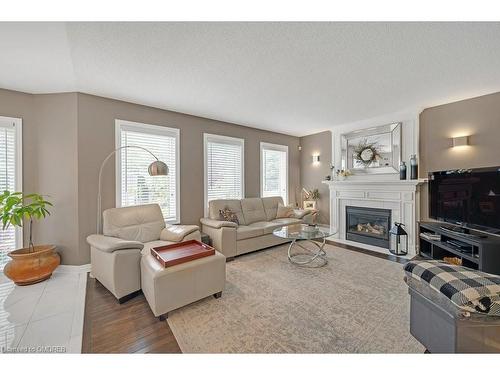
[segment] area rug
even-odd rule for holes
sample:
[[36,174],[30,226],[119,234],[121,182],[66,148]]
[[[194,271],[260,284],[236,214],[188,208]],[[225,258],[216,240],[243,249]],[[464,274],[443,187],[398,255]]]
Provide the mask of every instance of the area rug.
[[423,353],[425,348],[409,334],[409,298],[403,278],[402,264],[334,246],[325,245],[329,264],[319,268],[301,267],[290,263],[287,258],[287,244],[238,257],[234,261],[227,263],[226,278],[226,287],[220,299],[207,298],[177,310],[169,314],[168,322],[182,351],[186,353]]

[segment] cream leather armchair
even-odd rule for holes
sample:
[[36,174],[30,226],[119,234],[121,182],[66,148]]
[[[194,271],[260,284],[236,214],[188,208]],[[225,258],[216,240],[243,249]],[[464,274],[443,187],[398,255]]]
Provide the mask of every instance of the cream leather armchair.
[[192,239],[201,240],[198,225],[174,225],[166,226],[160,207],[156,203],[136,206],[108,209],[103,212],[103,234],[94,234],[87,237],[91,252],[91,271],[93,276],[102,284],[122,303],[135,296],[141,289],[141,270],[140,266],[142,254],[149,255],[152,247],[161,246]]

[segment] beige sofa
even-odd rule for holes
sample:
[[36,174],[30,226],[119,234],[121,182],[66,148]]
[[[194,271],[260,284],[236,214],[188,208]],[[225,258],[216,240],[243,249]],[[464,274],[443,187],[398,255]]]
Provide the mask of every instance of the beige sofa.
[[213,294],[218,297],[224,288],[225,278],[225,257],[221,254],[170,267],[166,269],[160,266],[150,253],[152,247],[171,244],[192,239],[201,240],[198,225],[180,225],[166,226],[160,207],[155,204],[144,205],[104,210],[103,216],[103,235],[96,234],[86,237],[91,247],[91,274],[108,289],[121,303],[136,295],[141,288],[155,316],[164,318],[169,311]]
[[[265,198],[247,198],[239,200],[213,200],[209,202],[208,218],[201,218],[202,231],[210,236],[213,246],[220,252],[230,259],[242,254],[287,242],[287,240],[272,235],[273,230],[285,225],[304,222],[312,223],[312,212],[304,210],[294,210],[294,217],[286,218],[276,218],[278,205],[283,205],[282,197],[267,197]],[[220,220],[220,209],[228,208],[237,215],[239,224]]]

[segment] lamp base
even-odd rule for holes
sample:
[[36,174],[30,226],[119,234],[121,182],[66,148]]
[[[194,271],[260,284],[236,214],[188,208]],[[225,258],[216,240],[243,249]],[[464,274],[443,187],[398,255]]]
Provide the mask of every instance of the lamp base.
[[408,254],[408,252],[406,251],[399,251],[399,252],[395,250],[391,249],[389,249],[390,253],[391,253],[396,256],[403,256]]

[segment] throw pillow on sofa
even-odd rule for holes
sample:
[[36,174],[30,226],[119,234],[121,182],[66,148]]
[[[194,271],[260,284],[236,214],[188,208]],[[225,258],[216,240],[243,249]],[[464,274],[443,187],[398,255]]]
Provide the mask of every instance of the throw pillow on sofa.
[[276,218],[287,218],[294,217],[294,208],[292,205],[284,206],[280,204],[279,204],[277,208],[277,214]]
[[219,210],[220,220],[224,221],[228,221],[233,222],[239,225],[239,221],[237,215],[230,209],[226,207],[226,208]]

